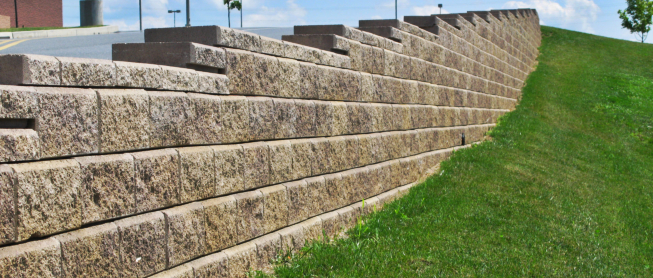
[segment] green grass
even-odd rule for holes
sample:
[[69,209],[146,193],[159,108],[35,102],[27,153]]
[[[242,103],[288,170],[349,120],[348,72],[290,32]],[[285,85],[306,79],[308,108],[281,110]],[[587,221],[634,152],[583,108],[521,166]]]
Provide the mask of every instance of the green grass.
[[0,29],[0,32],[10,32],[29,31],[47,30],[66,29],[87,28],[99,27],[106,26],[104,25],[97,25],[97,26],[69,27],[34,27],[14,28],[8,28]]
[[432,177],[412,190],[406,197],[386,206],[384,210],[369,217],[360,236],[358,229],[351,230],[349,239],[339,240],[332,244],[313,242],[299,255],[277,266],[275,276],[282,277],[653,277],[653,69],[653,45],[617,40],[543,26],[543,42],[537,70],[529,76],[518,110],[504,116],[496,129],[491,132],[492,140],[469,149],[459,151],[442,166],[442,174]]

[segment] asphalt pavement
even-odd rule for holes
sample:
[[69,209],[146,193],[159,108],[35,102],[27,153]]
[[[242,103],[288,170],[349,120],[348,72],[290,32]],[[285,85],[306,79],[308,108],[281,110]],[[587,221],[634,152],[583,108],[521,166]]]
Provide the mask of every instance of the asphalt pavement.
[[[84,36],[52,38],[5,40],[0,40],[0,54],[36,54],[54,56],[105,59],[111,59],[112,48],[111,45],[115,43],[135,43],[144,42],[143,33],[138,31],[130,31],[111,34]],[[282,35],[288,35],[293,34],[293,27],[262,27],[260,28],[244,28],[243,30],[271,38],[280,39]]]

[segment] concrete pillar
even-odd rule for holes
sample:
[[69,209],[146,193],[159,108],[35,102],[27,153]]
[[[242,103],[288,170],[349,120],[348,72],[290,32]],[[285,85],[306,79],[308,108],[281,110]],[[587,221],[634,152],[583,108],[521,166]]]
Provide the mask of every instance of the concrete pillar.
[[80,26],[86,26],[103,25],[103,19],[102,0],[80,0]]

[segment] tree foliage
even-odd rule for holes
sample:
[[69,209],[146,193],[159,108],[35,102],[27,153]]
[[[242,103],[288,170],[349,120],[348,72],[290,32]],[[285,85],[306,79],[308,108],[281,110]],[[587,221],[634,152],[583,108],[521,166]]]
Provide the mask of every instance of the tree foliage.
[[653,22],[653,1],[649,0],[626,0],[627,4],[627,9],[618,11],[619,16],[622,20],[622,27],[627,29],[638,36],[642,43],[645,41],[651,29],[651,25]]
[[242,5],[241,1],[237,0],[223,0],[224,5],[227,5],[228,12],[228,16],[229,26],[230,28],[230,11],[234,9],[240,10],[242,9]]

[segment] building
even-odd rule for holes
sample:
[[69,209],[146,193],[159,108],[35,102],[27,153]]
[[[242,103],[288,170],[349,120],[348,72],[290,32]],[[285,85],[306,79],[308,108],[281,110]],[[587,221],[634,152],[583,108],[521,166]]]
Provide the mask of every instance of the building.
[[[0,0],[0,15],[9,16],[11,27],[63,27],[62,4],[62,0]],[[16,22],[16,12],[18,19]]]

